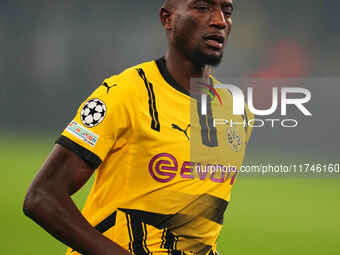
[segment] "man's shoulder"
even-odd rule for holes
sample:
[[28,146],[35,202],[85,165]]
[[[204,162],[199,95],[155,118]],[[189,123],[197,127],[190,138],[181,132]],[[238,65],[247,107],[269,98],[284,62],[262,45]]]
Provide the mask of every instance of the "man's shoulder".
[[104,84],[105,83],[109,86],[115,85],[115,84],[120,86],[126,90],[135,89],[137,85],[138,87],[140,82],[143,82],[143,76],[142,74],[143,72],[145,77],[146,73],[153,73],[156,67],[155,61],[147,61],[149,62],[144,62],[131,67],[127,68],[120,73],[112,76],[104,80]]
[[147,80],[146,76],[149,76],[157,67],[154,61],[149,61],[128,68],[124,70],[120,73],[105,79],[101,84],[90,97],[102,99],[109,105],[116,107],[118,105],[129,105],[134,104],[140,100],[144,100],[148,96],[147,91],[145,88],[145,83]]

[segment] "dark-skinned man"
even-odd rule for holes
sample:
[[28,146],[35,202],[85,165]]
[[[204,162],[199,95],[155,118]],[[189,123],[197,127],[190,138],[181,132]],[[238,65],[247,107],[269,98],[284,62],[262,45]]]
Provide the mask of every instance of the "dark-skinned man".
[[[30,186],[24,204],[24,212],[56,238],[70,247],[66,254],[106,255],[149,254],[215,254],[218,235],[222,227],[223,215],[230,199],[230,192],[237,173],[200,171],[202,164],[193,161],[192,140],[195,130],[199,139],[198,149],[205,155],[222,154],[230,159],[239,167],[242,163],[246,145],[251,133],[250,129],[230,130],[226,127],[216,128],[210,125],[209,119],[198,111],[200,102],[194,112],[192,102],[198,100],[189,91],[192,77],[208,77],[213,84],[214,80],[209,74],[209,67],[218,65],[222,59],[224,46],[231,31],[233,6],[232,0],[166,0],[161,9],[160,18],[168,39],[168,48],[165,57],[129,68],[124,71],[105,80],[79,108],[78,112],[57,141],[55,147]],[[95,182],[81,214],[71,198],[87,181],[96,169]],[[224,107],[232,107],[232,94],[221,93],[220,97],[225,101]],[[208,109],[214,110],[214,104],[209,101]],[[236,121],[243,121],[244,116],[236,116]],[[236,148],[232,138],[237,140]],[[230,135],[228,140],[225,133]]]

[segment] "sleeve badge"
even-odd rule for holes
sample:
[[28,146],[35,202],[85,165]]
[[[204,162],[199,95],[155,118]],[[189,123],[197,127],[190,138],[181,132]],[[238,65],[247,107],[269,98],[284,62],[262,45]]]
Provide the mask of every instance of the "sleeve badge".
[[82,123],[87,127],[90,128],[94,127],[101,123],[104,119],[106,114],[106,108],[105,103],[98,99],[89,99],[84,105],[81,111],[80,115]]

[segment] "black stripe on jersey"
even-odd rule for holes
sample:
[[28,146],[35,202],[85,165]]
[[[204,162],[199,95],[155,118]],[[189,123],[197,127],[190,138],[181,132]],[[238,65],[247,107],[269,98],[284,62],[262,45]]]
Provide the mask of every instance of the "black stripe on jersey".
[[165,233],[165,239],[164,248],[168,249],[170,252],[171,254],[171,251],[175,250],[175,236],[167,229]]
[[178,250],[174,250],[170,253],[173,255],[183,255],[181,254],[185,255],[186,254],[182,251]]
[[129,214],[126,214],[127,225],[129,236],[130,241],[129,244],[129,250],[131,254],[132,252],[132,244],[133,240],[131,226],[130,221],[131,223]]
[[105,232],[114,226],[116,222],[116,218],[117,212],[116,210],[115,212],[106,218],[101,222],[94,227],[101,233],[103,233]]
[[75,153],[86,162],[89,167],[94,170],[99,167],[99,166],[102,162],[100,158],[95,154],[85,148],[74,142],[70,139],[64,136],[60,136],[55,143],[61,145]]
[[151,127],[153,130],[160,131],[160,125],[158,117],[158,114],[156,106],[156,101],[153,89],[153,87],[152,83],[148,82],[148,81],[143,70],[144,69],[139,68],[137,71],[139,75],[143,80],[145,84],[148,93],[149,99],[149,110],[151,118],[152,118]]
[[165,229],[164,227],[162,234],[161,239],[162,240],[160,248],[164,248],[165,242],[165,241],[166,227]]
[[146,243],[147,237],[147,227],[145,223],[143,221],[142,226],[143,224],[144,236],[144,246],[148,254],[151,254],[150,250],[148,248]]
[[150,254],[149,250],[146,246],[146,236],[147,238],[146,226],[142,226],[146,224],[142,222],[142,217],[136,215],[126,214],[128,229],[130,240],[129,246],[130,252],[131,252],[136,255],[143,255]]
[[184,255],[184,252],[177,249],[178,237],[171,233],[168,229],[164,229],[165,233],[165,242],[162,248],[164,248],[168,249],[168,254],[175,255],[180,255],[183,253]]
[[211,102],[211,98],[207,96],[207,115],[203,116],[201,111],[202,107],[201,100],[197,100],[197,110],[199,118],[199,120],[201,128],[201,132],[202,144],[207,146],[210,147],[217,147],[218,145],[217,134],[217,130],[215,126],[214,128],[214,118],[212,112]]
[[247,136],[248,128],[248,120],[249,122],[248,118],[247,113],[245,110],[244,115],[242,115],[242,117],[245,122],[245,130]]

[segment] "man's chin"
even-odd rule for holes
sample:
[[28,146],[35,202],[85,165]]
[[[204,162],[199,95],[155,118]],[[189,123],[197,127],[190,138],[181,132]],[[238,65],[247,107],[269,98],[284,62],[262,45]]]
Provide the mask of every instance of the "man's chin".
[[219,65],[220,64],[223,57],[223,52],[218,55],[212,54],[208,54],[200,52],[196,52],[193,57],[194,61],[198,63],[198,64],[202,66],[207,65],[209,65],[215,67]]

